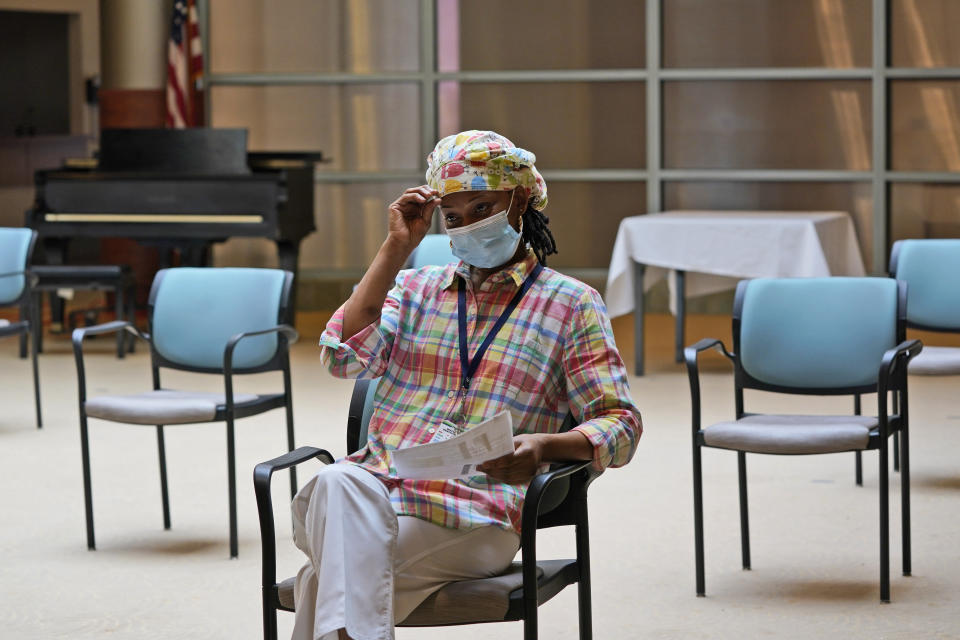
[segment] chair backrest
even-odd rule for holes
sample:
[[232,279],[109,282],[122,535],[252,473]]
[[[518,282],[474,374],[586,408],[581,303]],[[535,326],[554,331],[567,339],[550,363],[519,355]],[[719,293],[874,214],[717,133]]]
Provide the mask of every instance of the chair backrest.
[[804,393],[850,393],[877,385],[879,369],[884,352],[896,346],[903,337],[906,287],[888,278],[834,278],[757,279],[741,281],[737,288],[733,317],[734,348],[738,363],[738,378],[744,387]]
[[[28,266],[36,235],[35,230],[22,228],[0,228],[0,274],[23,273]],[[24,292],[26,285],[25,275],[5,276],[0,275],[0,306],[13,304],[19,302]]]
[[414,269],[430,265],[444,265],[455,262],[458,262],[458,258],[453,255],[449,238],[446,234],[427,234],[411,255],[409,262],[409,267]]
[[[216,372],[222,371],[225,346],[230,338],[240,333],[268,329],[289,320],[289,300],[292,278],[291,272],[273,269],[233,268],[176,268],[160,270],[154,280],[149,299],[150,330],[153,347],[159,365],[190,370]],[[246,372],[276,368],[279,363],[279,336],[274,333],[250,338],[241,341],[234,352],[233,371]]]
[[960,331],[960,285],[957,280],[960,269],[960,239],[919,239],[915,240],[902,240],[895,243],[891,252],[890,269],[891,276],[908,284],[909,294],[906,316],[910,326],[940,330]]

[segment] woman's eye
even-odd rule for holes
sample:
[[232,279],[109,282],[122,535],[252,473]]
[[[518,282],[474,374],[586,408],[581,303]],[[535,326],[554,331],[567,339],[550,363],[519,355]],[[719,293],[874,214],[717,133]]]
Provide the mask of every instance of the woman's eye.
[[491,205],[488,203],[480,203],[475,207],[475,211],[478,213],[484,213],[489,210]]

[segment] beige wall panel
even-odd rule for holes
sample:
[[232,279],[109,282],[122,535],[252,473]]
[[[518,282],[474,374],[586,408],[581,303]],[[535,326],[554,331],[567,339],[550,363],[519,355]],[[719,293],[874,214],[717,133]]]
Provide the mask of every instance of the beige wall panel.
[[346,85],[247,87],[213,87],[213,126],[247,128],[250,132],[248,145],[251,150],[322,151],[332,161],[319,166],[320,171],[368,171],[419,168],[421,161],[419,147],[419,90],[417,85]]
[[643,168],[645,164],[645,88],[643,83],[617,82],[613,83],[510,83],[498,84],[476,83],[442,83],[458,90],[459,113],[447,117],[444,104],[440,103],[441,121],[446,127],[439,132],[441,136],[468,129],[493,129],[508,137],[516,144],[535,152],[539,169],[617,168]]
[[665,209],[822,211],[845,211],[851,215],[867,272],[872,269],[872,200],[870,183],[843,183],[825,182],[803,183],[779,182],[667,182],[664,191]]
[[957,36],[957,30],[960,23],[960,3],[956,0],[891,0],[891,62],[894,67],[933,67],[960,66],[960,40]]
[[558,254],[548,259],[550,266],[562,270],[566,268],[607,268],[621,218],[646,213],[646,187],[645,183],[605,182],[548,182],[550,201],[544,212],[550,219],[549,227],[555,238],[559,250]]
[[259,0],[210,0],[211,69],[215,73],[277,72],[329,72],[414,71],[419,65],[419,4],[417,0]]
[[767,169],[835,169],[870,170],[871,154],[871,112],[870,83],[865,81],[686,81],[666,82],[664,88],[664,166],[668,168]]
[[387,234],[387,206],[411,184],[397,182],[372,184],[319,184],[316,189],[317,231],[309,236],[302,244],[300,265],[302,269],[363,269],[369,265]]
[[960,238],[960,185],[950,184],[901,183],[892,185],[890,198],[891,224],[891,242],[907,238]]
[[900,80],[890,82],[891,124],[891,168],[895,170],[914,171],[960,171],[960,80],[932,81]]
[[665,67],[828,67],[835,68],[871,66],[871,0],[663,0],[663,63]]
[[[482,2],[461,2],[447,1],[440,4],[458,5],[460,29],[453,39],[458,43],[459,67],[466,70],[627,68],[645,66],[645,1],[596,2],[591,0],[553,0],[549,2],[517,2],[513,0],[486,0]],[[457,70],[455,59],[444,57],[442,46],[439,61],[441,70]],[[439,37],[443,42],[450,35],[441,33]]]

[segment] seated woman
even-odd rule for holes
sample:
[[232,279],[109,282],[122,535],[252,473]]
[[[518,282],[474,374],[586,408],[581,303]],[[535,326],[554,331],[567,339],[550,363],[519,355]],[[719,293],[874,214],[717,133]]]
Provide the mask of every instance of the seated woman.
[[[409,188],[389,206],[388,236],[355,291],[329,322],[320,341],[322,362],[338,377],[380,377],[365,447],[317,473],[299,492],[293,502],[295,542],[309,559],[296,578],[294,638],[390,639],[395,626],[433,592],[452,581],[497,575],[510,565],[518,549],[522,506],[528,483],[545,462],[591,460],[598,470],[630,461],[642,431],[640,416],[630,396],[626,373],[600,295],[585,284],[545,267],[547,256],[557,251],[543,211],[547,203],[546,185],[534,166],[535,156],[492,131],[468,131],[442,139],[428,158],[427,185]],[[514,431],[514,453],[482,463],[479,475],[447,480],[409,480],[397,476],[389,451],[430,442],[467,429],[505,410],[511,413]],[[426,234],[437,205],[459,264],[400,270]],[[568,412],[579,425],[569,431],[559,432]]]

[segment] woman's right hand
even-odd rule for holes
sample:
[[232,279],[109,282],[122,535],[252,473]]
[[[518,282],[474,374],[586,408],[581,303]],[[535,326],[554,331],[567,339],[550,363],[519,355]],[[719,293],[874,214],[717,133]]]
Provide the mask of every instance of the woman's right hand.
[[429,230],[434,209],[439,205],[439,192],[426,185],[408,188],[399,198],[389,205],[388,238],[399,244],[406,250],[412,252],[419,244]]

